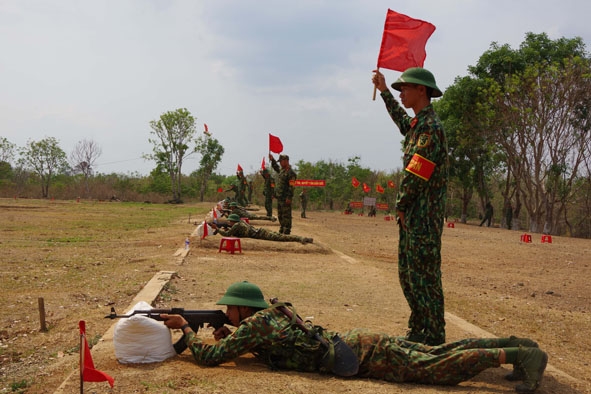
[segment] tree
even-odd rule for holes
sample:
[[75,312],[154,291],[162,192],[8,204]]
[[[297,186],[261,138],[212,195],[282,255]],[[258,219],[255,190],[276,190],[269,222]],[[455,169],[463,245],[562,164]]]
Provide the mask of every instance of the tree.
[[12,143],[7,139],[4,137],[0,137],[0,162],[5,162],[10,164],[14,158],[15,148],[16,150],[16,145]]
[[66,154],[59,146],[58,140],[52,137],[47,137],[37,142],[35,141],[28,141],[26,146],[20,150],[21,157],[18,162],[23,166],[31,168],[33,172],[37,174],[41,180],[42,192],[42,197],[46,199],[49,195],[49,189],[51,182],[57,174],[67,171],[69,167],[67,161]]
[[150,138],[149,142],[153,144],[153,154],[144,156],[148,159],[152,159],[159,165],[166,169],[171,179],[172,199],[171,201],[175,203],[181,203],[181,186],[182,166],[185,159],[197,151],[197,146],[190,148],[189,144],[197,141],[191,141],[196,133],[195,119],[187,109],[183,108],[167,112],[161,115],[159,120],[150,121],[151,133],[156,138]]
[[224,148],[219,144],[218,140],[208,134],[204,137],[202,136],[197,139],[197,144],[196,151],[201,154],[200,166],[196,173],[201,185],[200,188],[200,201],[203,202],[209,179],[217,167],[224,153]]
[[581,121],[587,117],[590,109],[588,96],[591,70],[590,61],[586,56],[584,44],[580,38],[551,41],[545,34],[536,35],[528,32],[525,41],[516,53],[517,58],[521,59],[519,71],[504,75],[500,83],[495,79],[486,91],[495,114],[490,118],[489,138],[503,148],[510,173],[515,177],[517,188],[530,219],[530,231],[549,233],[553,232],[571,194],[573,185],[579,174],[579,168],[589,152],[587,141],[589,137],[588,128],[581,127]]
[[87,195],[90,193],[88,180],[92,176],[94,169],[94,165],[96,161],[102,153],[102,149],[100,147],[95,141],[85,139],[78,142],[71,153],[70,158],[70,164],[74,171],[78,173],[82,173],[84,176],[85,187]]

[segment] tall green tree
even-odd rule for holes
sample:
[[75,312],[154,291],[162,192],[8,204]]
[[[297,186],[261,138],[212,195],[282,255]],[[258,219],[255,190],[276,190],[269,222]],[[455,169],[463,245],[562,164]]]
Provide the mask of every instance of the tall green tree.
[[148,139],[153,146],[153,153],[145,156],[148,159],[154,160],[158,166],[159,165],[166,169],[170,177],[171,182],[172,198],[171,202],[178,203],[182,203],[181,194],[181,188],[182,166],[185,159],[197,151],[197,141],[194,139],[197,132],[194,118],[187,109],[182,108],[174,111],[169,111],[161,115],[159,119],[150,121],[151,133],[154,137]]
[[26,168],[30,169],[39,176],[41,183],[43,199],[49,197],[49,189],[52,181],[57,175],[68,171],[69,167],[66,154],[60,147],[58,140],[53,137],[47,137],[39,141],[28,141],[25,147],[21,148],[20,153],[21,157],[19,160],[19,164]]
[[200,166],[195,175],[200,180],[200,201],[203,202],[205,194],[207,190],[208,183],[210,178],[220,162],[225,150],[218,140],[208,134],[205,136],[200,136],[197,140],[197,146],[196,151],[201,153]]
[[[570,197],[574,182],[580,174],[579,169],[584,160],[590,153],[588,147],[589,132],[581,127],[581,120],[589,110],[589,90],[591,74],[591,64],[583,42],[580,38],[551,40],[544,34],[527,33],[525,41],[509,57],[515,60],[515,67],[503,75],[489,75],[490,84],[486,91],[490,108],[487,131],[489,140],[497,144],[505,154],[508,169],[515,178],[515,184],[530,218],[529,229],[533,232],[553,233]],[[487,53],[487,57],[500,64],[508,51],[504,48]]]

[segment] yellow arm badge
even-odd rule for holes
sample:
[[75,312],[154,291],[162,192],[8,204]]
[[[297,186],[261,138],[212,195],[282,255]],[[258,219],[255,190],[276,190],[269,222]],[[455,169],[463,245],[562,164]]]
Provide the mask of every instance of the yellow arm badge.
[[431,140],[431,136],[430,134],[422,133],[424,134],[420,134],[418,139],[417,146],[418,148],[422,148],[426,147],[430,144]]

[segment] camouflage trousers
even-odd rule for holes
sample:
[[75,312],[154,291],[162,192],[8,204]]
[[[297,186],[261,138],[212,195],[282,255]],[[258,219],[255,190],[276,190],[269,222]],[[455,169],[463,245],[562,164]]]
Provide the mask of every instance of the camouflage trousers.
[[285,201],[277,200],[278,218],[280,225],[280,233],[285,234],[290,234],[292,225],[292,207],[291,203],[287,204]]
[[264,206],[266,210],[266,215],[270,217],[272,216],[273,206],[273,200],[271,195],[267,196],[268,195],[265,195],[265,199]]
[[431,345],[438,345],[445,342],[444,299],[441,276],[441,234],[436,227],[432,233],[418,234],[409,229],[405,230],[400,228],[398,272],[400,285],[411,311],[408,326],[414,341],[419,341]]
[[298,242],[303,243],[304,238],[300,236],[283,234],[267,230],[263,228],[259,228],[256,233],[252,238],[260,239],[272,241],[287,242]]
[[342,339],[356,352],[360,363],[359,377],[380,379],[393,382],[415,382],[425,384],[452,385],[468,380],[488,368],[500,366],[499,357],[501,349],[506,340],[501,338],[481,339],[466,339],[433,347],[405,340],[401,337],[391,337],[385,334],[373,333],[363,329],[355,329],[340,335]]

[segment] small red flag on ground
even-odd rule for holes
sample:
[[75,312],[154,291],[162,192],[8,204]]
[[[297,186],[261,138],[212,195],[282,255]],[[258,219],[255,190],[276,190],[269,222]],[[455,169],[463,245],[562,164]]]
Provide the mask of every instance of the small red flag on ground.
[[203,233],[201,238],[204,239],[208,236],[208,225],[206,221],[204,221],[203,224]]
[[376,191],[379,193],[384,193],[384,188],[379,184],[377,184],[376,187]]
[[275,153],[280,154],[283,150],[283,145],[280,139],[277,137],[269,133],[269,151]]
[[90,350],[86,337],[85,328],[85,321],[79,321],[80,337],[80,383],[82,388],[84,381],[89,382],[99,382],[106,381],[110,384],[111,388],[114,386],[114,378],[103,372],[95,369]]
[[352,185],[355,189],[356,188],[360,185],[360,182],[355,178],[357,177],[353,177],[352,180]]
[[427,41],[435,30],[435,26],[428,22],[412,18],[389,9],[388,8],[381,45],[377,63],[378,68],[385,68],[402,72],[411,67],[423,67],[426,56],[425,46]]
[[369,186],[365,183],[363,183],[363,190],[366,194],[367,193],[371,190]]

